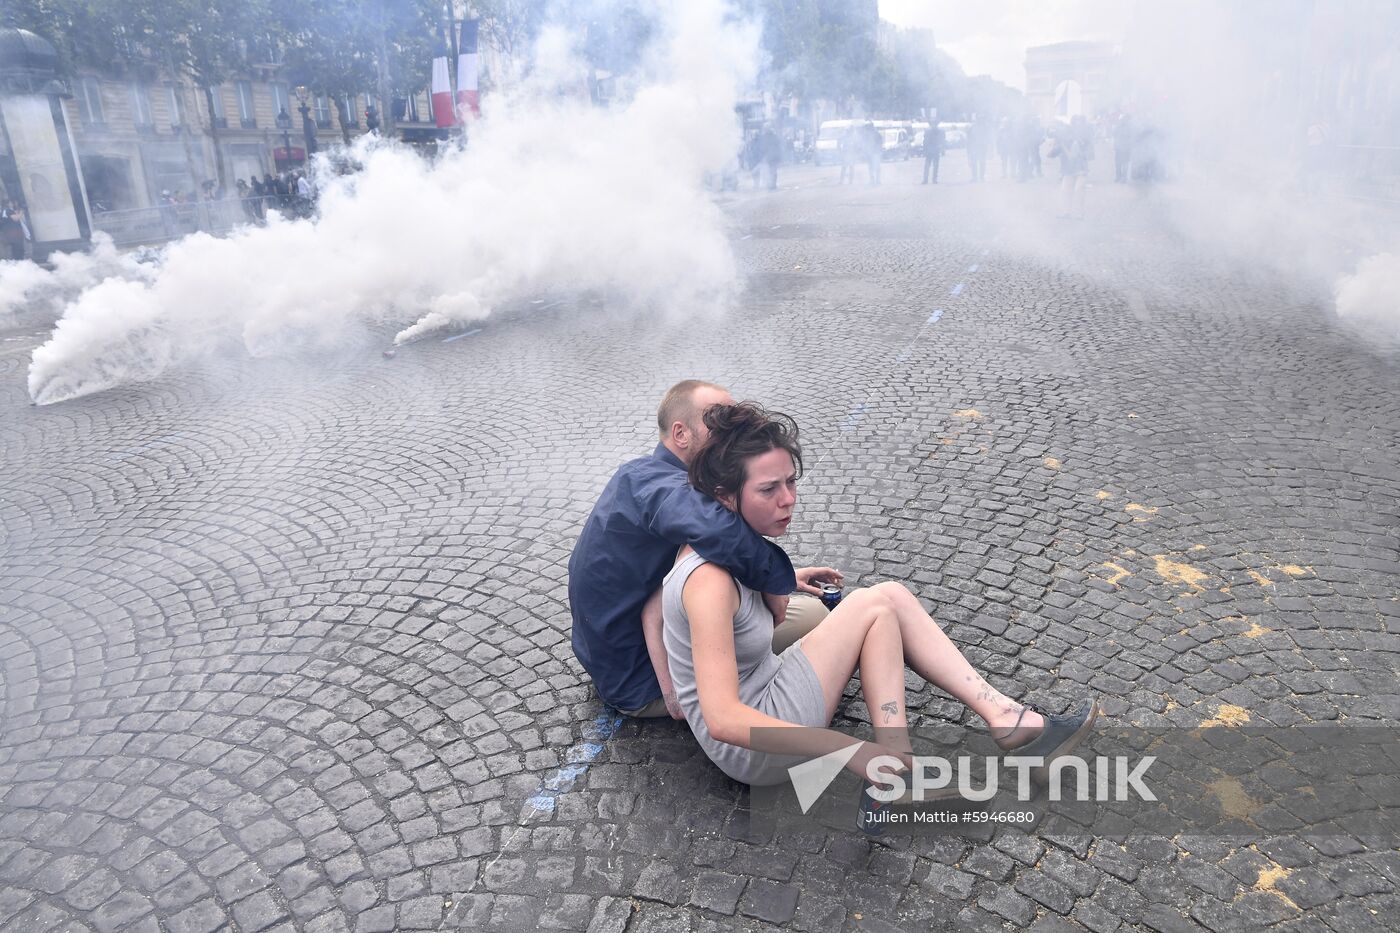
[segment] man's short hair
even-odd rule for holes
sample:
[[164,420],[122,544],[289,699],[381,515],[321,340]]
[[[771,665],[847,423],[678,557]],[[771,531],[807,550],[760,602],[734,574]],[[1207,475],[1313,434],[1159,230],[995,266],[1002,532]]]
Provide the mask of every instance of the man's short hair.
[[666,393],[658,409],[657,421],[661,437],[667,437],[672,424],[679,421],[689,426],[698,424],[703,413],[696,410],[693,400],[694,393],[701,388],[710,388],[725,392],[723,387],[711,382],[693,379],[687,379],[673,385]]

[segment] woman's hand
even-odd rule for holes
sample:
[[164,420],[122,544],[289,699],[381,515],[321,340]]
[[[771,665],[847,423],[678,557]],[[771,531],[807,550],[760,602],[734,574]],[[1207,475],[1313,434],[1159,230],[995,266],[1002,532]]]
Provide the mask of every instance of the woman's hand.
[[809,567],[795,570],[798,591],[817,596],[821,596],[821,589],[817,584],[824,583],[843,584],[844,578],[840,571],[829,567]]
[[892,768],[885,762],[879,770],[885,773],[909,773],[913,768],[912,754],[870,741],[864,741],[860,746],[856,753],[847,764],[847,769],[855,773],[866,783],[874,783],[871,779],[869,768],[870,764],[874,759],[885,756],[898,760],[900,766]]

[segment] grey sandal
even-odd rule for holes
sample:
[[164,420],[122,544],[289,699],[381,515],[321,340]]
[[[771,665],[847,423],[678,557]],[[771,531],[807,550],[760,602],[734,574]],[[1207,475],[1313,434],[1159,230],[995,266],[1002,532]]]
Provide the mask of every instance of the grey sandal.
[[1016,723],[1006,735],[1013,735],[1020,726],[1021,719],[1027,710],[1035,712],[1044,718],[1045,724],[1040,735],[1026,743],[1010,749],[1004,749],[1003,753],[1026,757],[1039,757],[1043,759],[1043,765],[1032,769],[1032,776],[1040,785],[1048,781],[1049,767],[1054,760],[1074,751],[1092,729],[1099,712],[1098,700],[1094,699],[1080,705],[1076,710],[1065,714],[1049,714],[1031,704],[1026,704]]

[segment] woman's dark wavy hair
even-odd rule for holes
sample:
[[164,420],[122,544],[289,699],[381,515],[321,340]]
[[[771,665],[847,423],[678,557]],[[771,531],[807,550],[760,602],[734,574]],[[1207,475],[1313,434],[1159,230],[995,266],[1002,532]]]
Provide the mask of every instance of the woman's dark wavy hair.
[[689,467],[689,479],[694,489],[715,497],[722,491],[738,495],[747,477],[747,459],[780,448],[791,454],[798,476],[802,475],[802,462],[798,428],[795,421],[786,414],[768,411],[756,403],[742,402],[734,405],[713,405],[704,412],[703,419],[709,433],[706,443],[698,450]]

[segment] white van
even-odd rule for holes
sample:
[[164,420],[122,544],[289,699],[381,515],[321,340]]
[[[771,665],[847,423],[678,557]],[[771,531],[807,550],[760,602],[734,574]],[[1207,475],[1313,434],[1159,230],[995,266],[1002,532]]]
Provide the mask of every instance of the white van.
[[836,164],[841,160],[839,145],[841,139],[851,128],[862,124],[867,121],[843,119],[825,121],[820,124],[819,131],[813,148],[813,161],[815,165]]
[[873,122],[882,139],[882,160],[908,160],[912,149],[913,132],[909,121],[878,120]]

